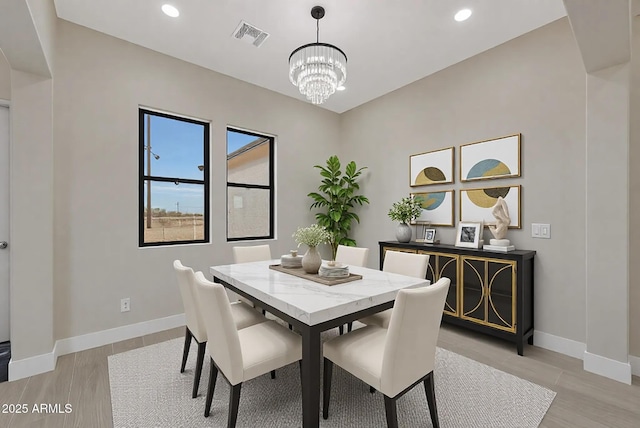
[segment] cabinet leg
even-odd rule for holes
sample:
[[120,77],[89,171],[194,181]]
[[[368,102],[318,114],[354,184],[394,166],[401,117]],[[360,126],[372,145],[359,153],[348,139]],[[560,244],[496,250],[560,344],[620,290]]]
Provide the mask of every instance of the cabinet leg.
[[533,333],[530,337],[529,335],[528,341],[527,341],[529,345],[533,345],[534,342],[533,337]]
[[521,337],[517,341],[517,352],[519,356],[523,356],[523,353],[524,343]]

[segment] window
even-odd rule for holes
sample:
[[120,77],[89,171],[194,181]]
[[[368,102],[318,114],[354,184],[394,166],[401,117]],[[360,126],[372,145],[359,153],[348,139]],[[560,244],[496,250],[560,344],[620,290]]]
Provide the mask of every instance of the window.
[[262,239],[269,239],[274,237],[274,168],[273,164],[274,138],[269,136],[228,128],[227,133],[227,241]]
[[146,246],[208,242],[209,236],[209,144],[210,132],[208,123],[147,110],[139,109],[139,246]]

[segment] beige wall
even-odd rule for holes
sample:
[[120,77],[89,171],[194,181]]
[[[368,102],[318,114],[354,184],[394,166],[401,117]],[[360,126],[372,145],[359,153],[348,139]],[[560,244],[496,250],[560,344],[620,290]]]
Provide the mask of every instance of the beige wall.
[[11,96],[11,81],[10,74],[11,70],[9,64],[0,49],[0,99],[6,100],[10,100]]
[[630,91],[630,122],[629,149],[629,219],[630,223],[629,234],[629,354],[640,357],[640,263],[636,262],[640,259],[640,228],[635,226],[634,222],[640,219],[640,169],[636,166],[640,165],[640,25],[640,17],[634,17],[633,26]]
[[[377,250],[379,240],[394,239],[395,225],[385,214],[392,203],[411,192],[407,174],[409,155],[450,146],[456,146],[455,184],[419,188],[431,190],[456,189],[456,216],[457,220],[459,189],[506,184],[522,184],[522,230],[510,230],[508,237],[518,248],[538,251],[535,262],[535,330],[584,343],[586,338],[585,323],[585,92],[586,77],[581,59],[567,19],[562,19],[352,110],[341,116],[342,135],[346,158],[352,158],[369,167],[369,173],[362,189],[372,202],[361,215],[362,224],[355,228],[358,244]],[[459,145],[510,134],[522,132],[522,178],[479,183],[461,184],[458,179]],[[552,240],[531,239],[531,222],[551,223]],[[436,232],[443,243],[454,243],[454,228],[438,227]],[[378,252],[372,251],[369,266],[378,266]]]
[[[587,77],[587,102],[586,106],[587,126],[587,202],[586,207],[587,229],[587,279],[586,306],[587,352],[585,356],[585,369],[589,370],[595,365],[592,355],[626,363],[629,355],[628,336],[629,332],[628,315],[628,285],[629,203],[628,199],[629,117],[629,64],[625,63],[589,73]],[[608,242],[615,243],[615,247],[603,251],[602,245]],[[614,227],[602,227],[609,224]]]
[[10,237],[11,248],[10,285],[12,361],[52,352],[54,343],[53,331],[54,295],[54,222],[53,204],[54,196],[53,184],[52,79],[20,71],[11,70],[12,94],[10,113],[11,132],[10,199]]
[[[291,235],[297,226],[313,222],[306,195],[319,185],[312,165],[322,162],[339,147],[339,118],[337,114],[204,69],[60,20],[54,82],[55,140],[55,338],[60,339],[181,313],[183,309],[170,263],[177,258],[196,269],[205,270],[212,264],[232,263],[231,244],[226,242],[226,125],[276,135],[277,227],[278,239],[270,243],[273,255],[282,254],[294,245]],[[208,120],[212,122],[212,200],[211,244],[138,249],[138,109],[140,105]],[[120,314],[119,303],[122,297],[131,297],[131,312]]]

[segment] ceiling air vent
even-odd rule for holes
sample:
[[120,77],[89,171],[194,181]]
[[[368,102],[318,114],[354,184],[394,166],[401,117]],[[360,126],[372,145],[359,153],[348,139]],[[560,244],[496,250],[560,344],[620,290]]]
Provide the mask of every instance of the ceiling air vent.
[[269,34],[248,23],[244,21],[241,21],[233,33],[233,37],[237,39],[242,40],[255,46],[256,47],[260,47],[269,35]]

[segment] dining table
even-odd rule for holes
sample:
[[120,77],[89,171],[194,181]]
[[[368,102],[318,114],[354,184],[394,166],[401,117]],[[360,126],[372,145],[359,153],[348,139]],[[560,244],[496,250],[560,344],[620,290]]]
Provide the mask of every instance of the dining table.
[[287,273],[285,269],[275,270],[269,266],[280,264],[280,259],[265,261],[222,265],[209,267],[214,280],[218,283],[286,322],[301,335],[302,343],[301,384],[302,394],[302,416],[304,428],[319,428],[320,407],[321,347],[321,332],[328,330],[393,307],[397,292],[402,289],[419,287],[429,285],[428,280],[363,267],[349,266],[350,274],[362,276],[356,280],[333,285],[328,285]]

